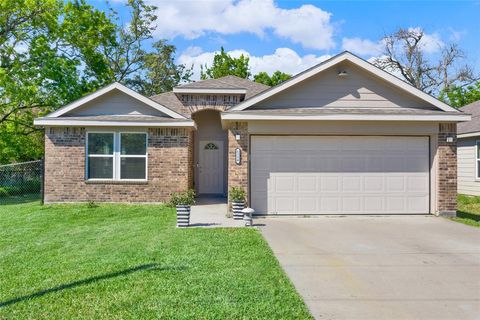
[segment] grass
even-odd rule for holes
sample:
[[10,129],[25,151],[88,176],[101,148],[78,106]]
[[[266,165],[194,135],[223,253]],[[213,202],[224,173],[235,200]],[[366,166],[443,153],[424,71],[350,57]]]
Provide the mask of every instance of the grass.
[[105,205],[96,206],[80,205],[41,205],[36,202],[0,206],[0,319],[67,319],[71,318],[112,319],[311,319],[309,312],[258,231],[252,228],[212,229],[191,228],[176,229],[174,210],[163,206]]
[[458,195],[458,204],[457,217],[452,220],[476,227],[480,227],[480,197],[476,196]]

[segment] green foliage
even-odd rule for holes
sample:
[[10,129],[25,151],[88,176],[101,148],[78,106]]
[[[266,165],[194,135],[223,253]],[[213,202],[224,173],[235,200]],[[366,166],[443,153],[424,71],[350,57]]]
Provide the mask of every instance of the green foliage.
[[474,102],[480,100],[480,81],[474,84],[464,87],[453,86],[446,90],[442,91],[439,99],[451,105],[452,107],[459,108]]
[[248,79],[251,75],[249,65],[249,58],[242,54],[239,58],[235,58],[226,53],[222,46],[220,53],[215,54],[213,63],[211,67],[206,66],[201,66],[201,79],[203,80],[211,78],[212,79],[217,79],[225,76],[232,75],[242,78]]
[[40,178],[36,179],[32,178],[30,179],[21,181],[21,182],[15,185],[4,186],[0,186],[0,198],[5,197],[17,196],[34,193],[40,193],[41,183]]
[[[38,1],[26,0],[0,1],[0,133],[0,145],[8,147],[8,155],[0,157],[2,162],[12,160],[28,160],[41,154],[42,143],[32,143],[40,138],[38,133],[36,137],[21,137],[35,134],[40,129],[33,127],[33,118],[43,115],[111,81],[112,77],[109,68],[105,67],[106,62],[100,49],[105,46],[109,46],[115,40],[114,35],[115,27],[103,12],[95,9],[84,1],[66,2],[51,0]],[[23,149],[18,148],[23,142],[27,146]]]
[[243,188],[241,187],[237,187],[233,186],[229,191],[229,197],[231,201],[238,201],[236,202],[244,201],[245,199],[245,192]]
[[192,188],[188,190],[183,192],[176,192],[172,194],[169,203],[171,206],[184,205],[189,206],[195,204],[195,192]]
[[[28,161],[40,159],[43,154],[44,137],[42,131],[33,131],[28,134],[25,133],[25,127],[14,121],[8,121],[0,126],[0,164],[4,164]],[[20,115],[16,115],[13,117],[21,117]]]
[[62,1],[58,0],[0,0],[0,145],[2,152],[0,156],[0,163],[6,163],[38,159],[43,153],[43,138],[40,128],[33,127],[33,119],[48,113],[114,81],[122,82],[147,95],[167,91],[182,81],[188,81],[191,74],[184,66],[175,64],[173,59],[175,48],[164,41],[155,42],[151,53],[144,49],[147,42],[151,40],[156,18],[154,14],[155,7],[146,5],[143,0],[129,0],[127,4],[131,18],[127,26],[115,23],[119,20],[117,13],[112,10],[108,16],[83,0]]
[[255,82],[264,84],[270,86],[275,86],[291,78],[291,75],[277,70],[270,77],[267,72],[259,72],[258,74],[254,75],[254,80]]
[[150,53],[146,53],[143,59],[143,70],[141,73],[137,73],[131,78],[125,81],[129,87],[147,96],[149,96],[164,92],[171,91],[173,87],[182,82],[189,82],[192,75],[192,68],[186,68],[185,65],[176,65],[174,59],[174,55],[176,50],[175,46],[168,44],[166,40],[160,40],[152,44],[154,51]]

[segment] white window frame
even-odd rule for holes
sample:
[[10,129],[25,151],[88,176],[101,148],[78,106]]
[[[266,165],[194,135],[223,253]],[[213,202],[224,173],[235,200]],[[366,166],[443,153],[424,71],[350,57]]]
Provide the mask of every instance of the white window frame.
[[475,164],[476,162],[475,169],[475,176],[476,180],[480,180],[479,171],[478,173],[480,157],[479,156],[479,148],[480,140],[476,140],[475,143]]
[[[146,132],[123,131],[122,131],[118,133],[118,158],[115,160],[118,161],[117,172],[116,172],[118,179],[118,180],[125,181],[147,181],[148,175],[148,133]],[[122,134],[144,134],[145,136],[145,141],[146,151],[144,155],[122,155],[120,151],[121,145],[121,138]],[[145,178],[143,179],[121,179],[121,159],[123,158],[145,158]]]
[[[115,179],[115,155],[116,145],[115,132],[113,131],[89,131],[87,132],[86,133],[86,144],[85,151],[86,155],[85,168],[85,176],[87,180],[96,181],[111,181]],[[89,150],[88,146],[89,140],[89,134],[96,134],[94,133],[107,134],[113,134],[113,153],[108,155],[94,154],[89,154]],[[106,157],[113,158],[112,169],[112,178],[90,178],[88,173],[89,169],[89,158],[92,157]]]
[[[130,131],[126,130],[106,131],[97,130],[93,131],[86,131],[85,164],[85,176],[87,181],[131,181],[136,182],[148,181],[148,132],[144,131]],[[88,142],[89,140],[88,135],[91,133],[109,133],[114,135],[113,144],[113,155],[90,155],[88,152]],[[121,155],[121,134],[129,134],[131,133],[138,134],[145,134],[146,152],[144,155]],[[112,178],[91,178],[88,176],[89,162],[90,157],[113,157],[113,169]],[[129,158],[145,158],[145,177],[141,179],[121,179],[121,158]]]

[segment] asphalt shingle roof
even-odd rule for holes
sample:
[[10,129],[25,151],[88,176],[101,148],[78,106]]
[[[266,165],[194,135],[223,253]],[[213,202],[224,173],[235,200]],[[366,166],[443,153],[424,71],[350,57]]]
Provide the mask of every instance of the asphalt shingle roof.
[[472,121],[458,123],[457,126],[457,134],[462,134],[475,132],[479,132],[480,130],[480,100],[479,100],[463,107],[459,110],[465,113],[471,114],[472,119],[470,120]]
[[179,86],[177,87],[184,89],[188,88],[195,89],[246,89],[247,91],[245,99],[247,99],[257,94],[270,88],[269,86],[246,79],[231,75],[223,77],[216,79],[210,79],[194,82]]
[[[246,91],[245,100],[266,90],[271,87],[245,79],[230,75],[216,79],[209,79],[190,83],[179,86],[177,88],[188,89],[245,89]],[[183,104],[174,92],[165,92],[151,97],[149,98],[176,112],[189,118],[191,114],[189,107]]]

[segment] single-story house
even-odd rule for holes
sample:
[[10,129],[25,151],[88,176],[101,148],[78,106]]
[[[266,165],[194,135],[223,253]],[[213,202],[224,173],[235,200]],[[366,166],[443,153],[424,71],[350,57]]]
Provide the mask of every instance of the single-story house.
[[470,114],[472,118],[471,121],[459,123],[457,128],[458,161],[458,193],[462,194],[480,196],[480,168],[479,164],[480,160],[480,101],[477,101],[461,108],[461,111]]
[[457,110],[347,51],[311,68],[272,88],[232,76],[196,82],[176,87],[172,91],[148,98],[117,83],[105,87],[35,121],[35,125],[45,127],[45,199],[46,203],[94,201],[115,202],[165,202],[173,191],[194,188],[198,194],[226,195],[231,186],[240,186],[246,190],[248,204],[259,214],[455,214],[457,188],[456,127],[458,122],[470,120],[470,116]]

